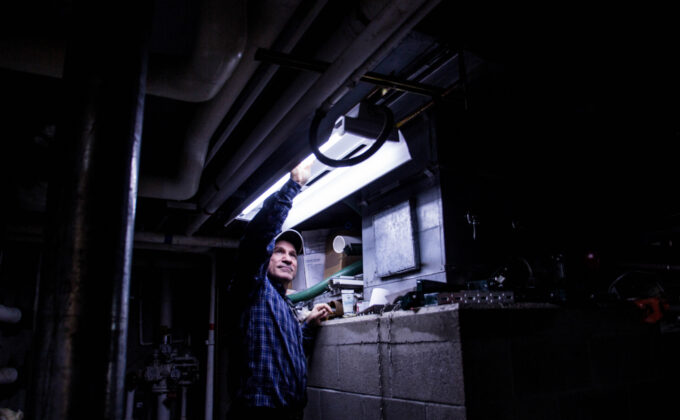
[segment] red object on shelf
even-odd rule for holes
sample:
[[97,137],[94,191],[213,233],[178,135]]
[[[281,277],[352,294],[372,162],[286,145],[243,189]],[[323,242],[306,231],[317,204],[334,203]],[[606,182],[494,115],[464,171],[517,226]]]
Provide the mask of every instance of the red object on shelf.
[[649,297],[634,300],[634,302],[638,307],[644,311],[644,316],[643,321],[652,324],[657,322],[663,318],[664,311],[668,310],[669,306],[668,302],[664,299],[657,297]]

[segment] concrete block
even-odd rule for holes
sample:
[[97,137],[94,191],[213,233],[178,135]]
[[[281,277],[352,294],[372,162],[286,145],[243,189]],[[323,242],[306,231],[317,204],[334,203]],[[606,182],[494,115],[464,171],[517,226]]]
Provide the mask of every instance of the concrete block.
[[466,420],[466,412],[465,407],[461,406],[438,405],[432,404],[428,404],[426,407],[426,420]]
[[305,408],[304,413],[303,420],[315,420],[323,418],[321,411],[321,401],[320,390],[314,388],[308,387],[307,392],[308,402]]
[[397,344],[381,347],[383,363],[390,367],[387,379],[389,385],[385,387],[391,397],[410,399],[455,405],[465,405],[465,398],[461,349],[460,343],[450,342],[429,342],[425,343]]
[[388,397],[393,396],[391,378],[390,380],[392,368],[390,358],[390,344],[379,344],[380,352],[379,366],[380,374],[380,386],[381,388],[380,395]]
[[335,319],[325,322],[319,331],[316,341],[316,345],[328,346],[333,345],[345,345],[369,343],[378,343],[379,315],[368,315],[359,317]]
[[385,420],[426,420],[426,406],[424,403],[416,401],[409,401],[389,399],[384,399],[384,415]]
[[335,388],[339,390],[372,395],[380,395],[380,371],[379,348],[377,344],[364,344],[360,345],[341,346],[337,347],[339,372],[338,377],[338,382]]
[[319,390],[320,416],[315,419],[308,420],[343,420],[352,419],[356,420],[365,419],[380,419],[380,399],[376,397],[365,396],[358,394],[347,393],[329,390]]
[[423,307],[416,313],[409,311],[397,311],[384,315],[380,321],[380,342],[401,343],[440,342],[450,341],[460,342],[458,304],[437,306]]
[[337,346],[322,346],[316,345],[313,353],[308,362],[308,386],[327,388],[337,388],[339,385],[339,368]]
[[367,396],[363,396],[360,402],[362,413],[362,417],[353,419],[353,420],[366,419],[380,419],[382,407],[383,407],[382,399],[378,397]]
[[339,420],[364,418],[361,401],[363,396],[358,395],[324,390],[320,392],[320,399],[321,411],[319,419],[330,420]]

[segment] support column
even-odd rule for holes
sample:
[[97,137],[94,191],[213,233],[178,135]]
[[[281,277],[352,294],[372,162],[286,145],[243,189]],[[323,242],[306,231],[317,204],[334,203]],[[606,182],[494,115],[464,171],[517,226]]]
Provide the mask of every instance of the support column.
[[121,420],[124,414],[125,379],[129,290],[147,61],[147,42],[151,19],[150,1],[101,3],[83,0],[74,2],[64,73],[64,104],[52,154],[54,162],[48,192],[48,212],[46,245],[32,371],[32,379],[27,406],[27,418],[54,420],[99,418]]

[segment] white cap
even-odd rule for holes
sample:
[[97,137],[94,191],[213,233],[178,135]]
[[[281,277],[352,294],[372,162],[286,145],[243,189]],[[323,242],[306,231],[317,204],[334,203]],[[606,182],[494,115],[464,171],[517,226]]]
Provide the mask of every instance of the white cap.
[[300,233],[293,229],[289,229],[280,233],[276,236],[274,240],[274,244],[280,240],[284,240],[292,244],[295,248],[298,255],[303,255],[303,239]]

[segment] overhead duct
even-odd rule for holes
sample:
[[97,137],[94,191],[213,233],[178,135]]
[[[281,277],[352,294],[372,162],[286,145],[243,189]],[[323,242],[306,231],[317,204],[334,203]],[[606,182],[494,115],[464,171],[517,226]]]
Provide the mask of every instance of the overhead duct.
[[[336,57],[322,59],[333,63],[320,77],[306,73],[298,78],[261,122],[212,183],[216,187],[204,193],[199,197],[199,204],[203,212],[193,218],[188,226],[186,233],[190,235],[198,231],[202,225],[245,181],[290,135],[299,123],[314,112],[320,104],[343,89],[345,83],[350,80],[357,81],[364,72],[376,65],[406,34],[414,26],[437,4],[440,0],[402,1],[379,2],[384,6],[378,11],[360,33],[346,40],[346,45],[341,49],[331,49],[326,45],[320,50],[342,52]],[[366,3],[374,7],[378,2],[371,1]],[[278,172],[273,179],[283,174]]]
[[[199,105],[196,115],[190,124],[181,150],[178,168],[172,174],[154,175],[146,174],[139,179],[139,195],[143,197],[178,200],[190,199],[198,190],[201,174],[204,168],[210,140],[225,116],[260,64],[254,60],[255,51],[260,47],[273,45],[285,26],[295,26],[293,33],[286,39],[276,41],[280,50],[285,52],[290,51],[324,5],[326,1],[276,0],[265,0],[257,7],[250,7],[248,13],[248,42],[243,57],[230,79],[212,100]],[[303,8],[304,15],[300,21],[289,22],[298,6]],[[273,73],[269,73],[260,83],[265,85]],[[253,97],[260,92],[250,92]]]
[[[209,100],[215,95],[230,76],[243,56],[246,43],[246,0],[203,0],[199,6],[198,21],[196,25],[195,44],[188,55],[155,54],[151,51],[147,84],[147,93],[159,96],[185,101],[197,102]],[[33,33],[25,33],[0,38],[0,67],[18,71],[58,78],[62,78],[66,45],[66,40],[48,36],[38,37]],[[23,15],[16,18],[21,21]]]

